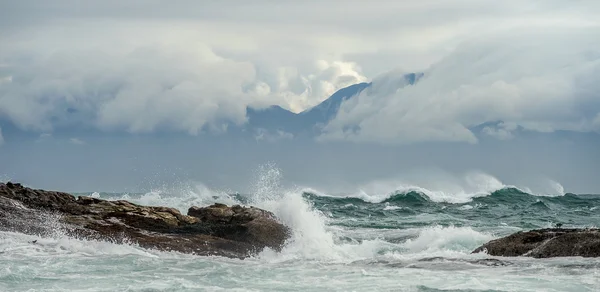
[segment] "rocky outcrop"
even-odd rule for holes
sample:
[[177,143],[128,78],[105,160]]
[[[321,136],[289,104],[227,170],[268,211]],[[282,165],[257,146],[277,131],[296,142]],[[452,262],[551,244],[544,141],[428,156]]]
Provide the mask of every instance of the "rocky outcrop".
[[230,207],[222,204],[216,204],[206,207],[191,207],[186,216],[173,208],[138,205],[124,200],[111,201],[85,196],[75,197],[66,193],[31,189],[15,183],[0,183],[0,230],[42,235],[59,232],[67,235],[85,239],[106,240],[117,242],[131,242],[146,248],[204,255],[213,255],[237,258],[244,258],[261,251],[266,247],[276,250],[280,250],[290,234],[290,229],[278,222],[273,213],[253,207],[243,207],[238,205]]
[[502,238],[490,241],[472,252],[476,253],[481,252],[486,252],[490,255],[511,257],[516,256],[525,256],[537,258],[562,257],[572,256],[591,257],[600,257],[600,229],[573,229],[554,228],[550,229],[544,229],[518,232]]

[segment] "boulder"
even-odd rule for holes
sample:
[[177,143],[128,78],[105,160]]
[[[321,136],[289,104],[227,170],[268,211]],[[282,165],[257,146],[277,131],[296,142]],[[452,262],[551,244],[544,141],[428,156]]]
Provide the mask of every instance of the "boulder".
[[577,256],[586,257],[600,257],[600,229],[575,229],[551,228],[549,229],[543,229],[518,232],[508,236],[491,241],[474,250],[473,253],[486,252],[490,255],[511,257],[518,256],[524,256],[538,258],[561,257]]
[[244,207],[237,205],[230,207],[219,203],[205,207],[192,206],[186,215],[173,208],[154,206],[142,206],[123,200],[111,201],[85,196],[75,197],[67,193],[32,189],[10,182],[0,184],[0,230],[19,232],[44,236],[56,232],[84,239],[107,240],[119,243],[124,242],[132,242],[146,248],[204,255],[210,255],[243,258],[254,255],[267,247],[279,251],[290,236],[290,230],[278,221],[273,213],[253,207]]

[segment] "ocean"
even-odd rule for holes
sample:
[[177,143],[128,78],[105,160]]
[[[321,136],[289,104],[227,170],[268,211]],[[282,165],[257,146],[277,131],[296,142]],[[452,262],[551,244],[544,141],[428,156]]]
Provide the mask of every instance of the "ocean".
[[118,244],[100,241],[85,241],[65,236],[56,218],[48,218],[47,224],[55,224],[55,233],[42,237],[0,231],[0,291],[600,291],[600,259],[574,257],[539,259],[520,257],[497,257],[470,253],[484,242],[522,230],[557,226],[570,227],[597,227],[600,220],[600,194],[535,194],[517,187],[493,184],[494,190],[473,192],[435,191],[414,186],[396,188],[387,192],[330,194],[307,188],[284,189],[278,186],[279,178],[269,175],[257,182],[257,190],[250,194],[234,194],[196,187],[154,191],[146,193],[110,193],[92,192],[83,194],[108,199],[124,199],[141,204],[177,207],[184,213],[192,205],[202,206],[216,202],[253,205],[272,211],[293,230],[293,235],[281,252],[266,250],[255,256],[244,260],[201,256],[144,249],[133,244]]

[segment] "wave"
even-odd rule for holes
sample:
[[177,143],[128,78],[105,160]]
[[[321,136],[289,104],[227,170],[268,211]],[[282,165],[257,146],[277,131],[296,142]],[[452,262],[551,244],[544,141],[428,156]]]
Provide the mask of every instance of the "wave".
[[[456,182],[444,183],[436,188],[426,187],[394,181],[377,181],[368,184],[354,192],[333,194],[312,188],[299,188],[291,191],[301,193],[312,201],[322,198],[329,198],[339,203],[349,204],[362,203],[402,203],[417,204],[440,203],[462,204],[471,202],[483,197],[493,196],[501,200],[500,196],[518,200],[520,195],[529,196],[560,197],[565,196],[564,189],[559,183],[549,180],[550,187],[557,191],[553,193],[534,193],[530,188],[503,184],[499,179],[484,173],[470,173],[464,177],[462,184]],[[119,199],[129,200],[146,205],[159,205],[175,207],[185,214],[191,205],[205,205],[214,203],[235,204],[246,204],[259,203],[266,200],[272,200],[280,198],[281,194],[289,191],[281,187],[280,182],[282,176],[281,171],[271,164],[259,168],[254,190],[248,194],[235,193],[225,190],[218,190],[212,189],[199,182],[163,187],[141,194],[108,194],[92,193],[91,196],[114,200]]]
[[28,235],[19,233],[2,231],[0,234],[0,254],[4,257],[9,257],[17,259],[29,256],[41,257],[60,256],[70,257],[79,256],[96,256],[113,255],[117,256],[134,255],[157,258],[163,252],[150,250],[142,248],[132,243],[116,243],[107,241],[89,240],[83,240],[67,236],[42,236]]
[[[318,207],[318,203],[315,199],[332,198],[336,200],[335,204],[343,209],[355,209],[357,204],[365,201],[359,198],[335,198],[311,189],[303,189],[284,191],[277,181],[281,176],[280,172],[271,170],[263,173],[269,177],[261,179],[260,187],[254,192],[252,204],[271,211],[279,217],[281,221],[292,229],[292,236],[281,252],[277,253],[267,249],[259,255],[257,259],[277,262],[295,260],[325,260],[330,263],[335,262],[350,263],[360,260],[394,256],[419,253],[422,258],[424,251],[442,256],[471,256],[470,251],[489,240],[494,239],[492,235],[476,231],[470,227],[448,227],[436,226],[431,228],[403,230],[399,229],[391,230],[392,234],[383,237],[381,231],[376,231],[375,236],[364,237],[365,228],[352,231],[341,226],[333,224],[336,219]],[[382,201],[402,200],[416,204],[432,202],[427,195],[414,191],[398,194]],[[392,206],[388,209],[398,209]]]
[[194,206],[203,206],[215,203],[221,203],[230,205],[235,204],[245,204],[247,200],[244,196],[223,190],[218,190],[212,189],[199,182],[194,182],[186,184],[180,184],[169,186],[163,186],[145,193],[103,193],[95,192],[84,195],[110,200],[127,200],[138,204],[152,206],[167,206],[175,208],[184,214],[186,214],[189,207]]
[[[255,260],[274,262],[300,260],[312,260],[347,263],[358,260],[374,258],[396,254],[412,253],[417,250],[416,245],[424,245],[439,233],[439,239],[430,247],[434,250],[452,249],[459,240],[450,235],[456,233],[459,238],[472,236],[477,233],[469,228],[459,227],[442,227],[422,232],[417,229],[410,230],[408,234],[402,234],[399,241],[379,236],[364,238],[348,234],[348,229],[332,224],[335,219],[325,210],[319,210],[319,199],[329,199],[342,208],[352,210],[358,205],[366,203],[363,199],[350,197],[344,198],[328,196],[313,189],[301,189],[287,190],[280,186],[281,172],[270,168],[263,169],[254,190],[250,196],[231,195],[226,192],[209,189],[202,184],[196,183],[190,187],[179,187],[165,188],[142,194],[94,194],[94,196],[108,197],[110,199],[126,199],[137,203],[149,205],[163,205],[177,208],[184,212],[192,205],[203,205],[219,202],[230,204],[252,205],[273,212],[281,222],[291,228],[292,235],[281,252],[277,252],[267,249],[255,257]],[[422,189],[393,195],[386,198],[381,197],[381,202],[388,203],[388,211],[402,211],[392,205],[398,202],[406,202],[412,204],[428,204],[433,202],[428,195],[421,193]],[[461,253],[475,247],[477,243],[489,237],[475,236],[476,241],[466,242],[464,247],[452,251]],[[443,244],[446,239],[449,244]],[[405,241],[412,237],[412,241]]]
[[503,187],[503,188],[487,193],[468,194],[470,200],[459,200],[452,198],[452,194],[444,194],[445,197],[439,196],[439,192],[432,196],[432,192],[420,190],[400,191],[393,192],[383,196],[378,200],[365,199],[364,197],[345,196],[319,195],[306,190],[302,193],[308,198],[317,201],[322,198],[340,203],[358,203],[369,204],[392,203],[399,203],[411,205],[424,205],[430,203],[439,203],[462,204],[475,201],[479,201],[481,198],[490,196],[499,201],[510,201],[514,202],[519,201],[523,198],[528,197],[538,197],[515,187]]
[[451,226],[447,227],[437,226],[432,226],[421,229],[418,236],[413,239],[409,239],[402,245],[413,253],[420,252],[424,252],[429,253],[443,251],[453,251],[465,253],[469,253],[475,247],[495,238],[495,237],[490,234],[480,232],[475,230],[470,227],[457,227]]
[[[579,195],[568,193],[562,196],[541,196],[529,193],[521,189],[513,187],[506,187],[484,194],[478,194],[478,196],[473,196],[469,201],[463,202],[433,200],[425,193],[416,191],[404,192],[396,192],[388,195],[383,199],[379,201],[367,201],[356,197],[344,196],[318,195],[304,191],[303,196],[319,208],[333,210],[340,210],[339,206],[351,204],[355,210],[353,214],[343,213],[349,216],[356,216],[368,209],[371,213],[376,210],[401,212],[405,213],[424,212],[442,209],[455,205],[457,206],[458,210],[469,210],[483,206],[521,206],[518,208],[525,206],[535,209],[554,209],[552,206],[559,208],[580,208],[594,210],[600,203],[600,195]],[[376,207],[379,205],[384,207]]]
[[[470,257],[470,251],[494,236],[466,226],[437,226],[440,217],[430,216],[446,206],[461,204],[460,213],[465,213],[491,203],[513,203],[530,202],[534,204],[539,197],[515,187],[507,186],[488,176],[471,177],[471,183],[480,186],[476,192],[466,192],[464,188],[445,192],[410,186],[383,193],[363,192],[346,196],[335,196],[312,189],[285,189],[280,185],[281,174],[277,169],[266,168],[261,171],[254,190],[247,196],[211,189],[199,183],[160,189],[142,194],[110,194],[94,193],[90,195],[110,199],[125,199],[139,204],[175,207],[185,214],[191,205],[203,206],[214,203],[252,205],[273,212],[281,222],[291,228],[292,235],[281,252],[266,249],[252,260],[272,262],[306,260],[348,263],[359,260],[386,257],[405,259],[413,257],[452,256]],[[575,205],[587,206],[575,195],[566,195],[562,197],[547,198],[533,207],[542,208],[561,200],[571,200]],[[409,213],[411,219],[401,225],[396,218],[388,214]],[[325,205],[343,209],[345,213],[332,214],[333,210]],[[435,209],[421,209],[414,206],[435,206]],[[355,223],[343,225],[347,220],[356,220]],[[442,218],[448,218],[454,213],[449,213]],[[478,202],[470,205],[464,205],[472,201]],[[376,208],[364,208],[365,204]],[[378,229],[377,224],[387,226]],[[135,249],[125,251],[136,253]],[[425,216],[419,216],[424,211]]]
[[[404,186],[392,192],[375,193],[379,188],[364,188],[363,191],[348,195],[332,195],[310,188],[286,189],[281,186],[281,171],[270,166],[259,171],[255,188],[250,195],[229,194],[224,191],[210,189],[198,182],[190,186],[165,188],[144,194],[126,194],[120,196],[111,195],[110,199],[127,199],[137,203],[148,205],[160,205],[174,207],[185,213],[191,205],[206,205],[216,202],[230,204],[253,205],[273,212],[280,221],[292,229],[292,236],[281,253],[265,250],[258,258],[275,261],[301,259],[326,259],[330,261],[344,261],[378,256],[387,252],[413,253],[418,250],[417,245],[437,249],[454,245],[455,252],[461,252],[474,246],[474,242],[465,241],[462,250],[456,237],[473,238],[478,242],[491,238],[467,227],[441,227],[425,231],[421,235],[411,234],[414,238],[403,246],[401,242],[378,237],[359,239],[355,236],[348,237],[348,229],[357,228],[363,231],[367,228],[383,228],[401,230],[396,228],[422,228],[437,223],[436,216],[418,217],[422,212],[432,214],[456,204],[458,208],[448,208],[445,217],[452,224],[460,222],[453,212],[463,213],[478,210],[481,206],[518,204],[532,207],[534,209],[546,208],[555,201],[559,203],[564,199],[580,204],[576,196],[566,195],[562,197],[544,198],[544,202],[536,203],[539,197],[517,187],[505,185],[493,177],[482,174],[473,175],[465,179],[472,186],[476,186],[474,192],[468,192],[466,187],[440,191],[413,186]],[[416,220],[400,223],[394,218],[387,218],[389,214],[413,216]],[[441,238],[433,240],[433,233]]]
[[530,195],[548,197],[563,196],[566,194],[562,185],[555,181],[551,180],[546,180],[547,188],[541,188],[541,192],[535,192],[531,189],[527,187],[521,187],[513,185],[505,184],[495,177],[485,173],[479,172],[471,172],[461,178],[440,176],[439,180],[429,179],[420,182],[420,184],[410,183],[395,179],[374,181],[359,187],[357,191],[349,192],[343,192],[333,195],[310,188],[303,189],[304,193],[316,196],[348,199],[348,202],[352,202],[351,198],[358,199],[354,202],[380,203],[411,200],[420,202],[429,201],[437,203],[446,203],[461,204],[470,202],[477,198],[482,197],[489,196],[495,193],[507,190]]

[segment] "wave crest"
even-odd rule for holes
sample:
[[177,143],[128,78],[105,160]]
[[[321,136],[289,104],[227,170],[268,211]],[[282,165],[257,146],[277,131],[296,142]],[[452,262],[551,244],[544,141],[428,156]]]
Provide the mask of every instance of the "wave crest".
[[438,182],[425,183],[421,185],[409,184],[393,180],[372,182],[362,187],[358,188],[358,191],[331,195],[311,189],[305,189],[304,193],[309,196],[318,197],[325,197],[348,200],[348,202],[378,203],[401,202],[422,204],[427,202],[461,204],[470,202],[477,198],[494,195],[498,196],[517,195],[544,196],[565,196],[564,188],[558,183],[550,180],[552,189],[551,193],[536,193],[528,188],[505,184],[493,176],[483,173],[470,173],[460,180],[456,179],[450,180],[442,179]]
[[399,190],[386,195],[382,195],[375,199],[371,197],[347,195],[348,196],[339,196],[322,194],[316,194],[307,190],[303,192],[304,196],[314,200],[321,198],[343,201],[345,203],[368,203],[372,204],[387,203],[403,203],[413,205],[421,205],[429,203],[442,203],[461,204],[471,202],[480,198],[484,197],[505,198],[502,200],[507,200],[511,198],[517,198],[520,196],[536,196],[515,187],[507,186],[500,189],[487,193],[461,194],[465,196],[457,198],[452,193],[434,192],[421,189],[402,191]]

